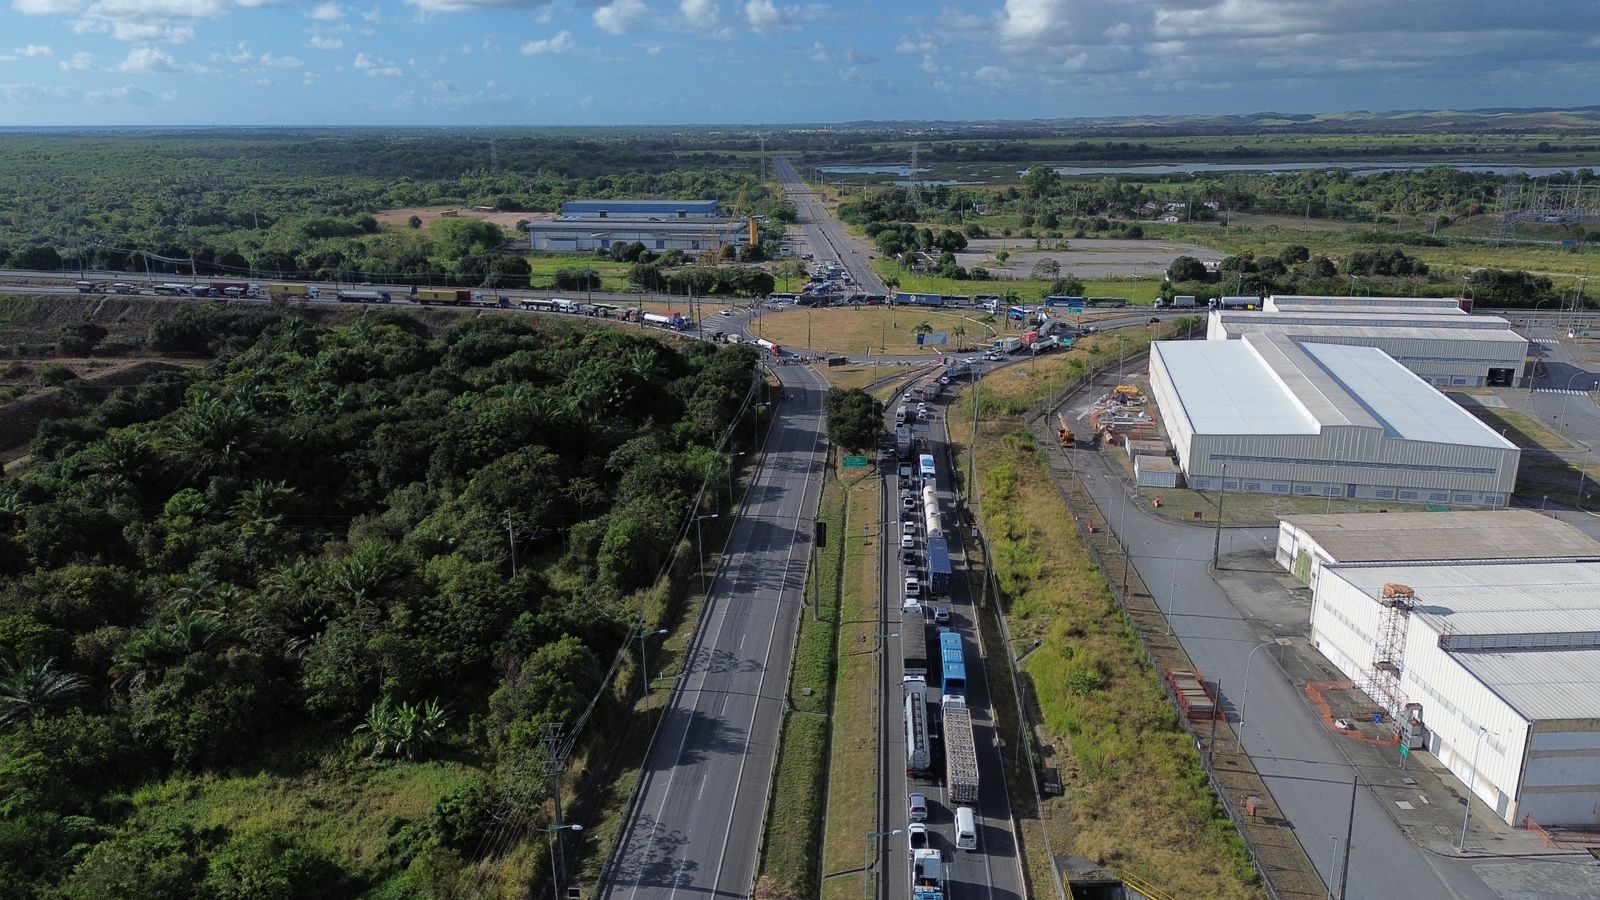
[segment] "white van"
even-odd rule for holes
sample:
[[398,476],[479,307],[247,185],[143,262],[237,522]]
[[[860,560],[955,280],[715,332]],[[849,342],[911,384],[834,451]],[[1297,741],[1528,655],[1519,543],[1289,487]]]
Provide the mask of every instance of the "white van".
[[902,405],[896,409],[895,416],[896,425],[899,426],[905,424],[908,414],[908,410],[906,406]]
[[958,849],[969,851],[975,851],[978,845],[975,818],[972,808],[963,806],[956,809],[956,845]]

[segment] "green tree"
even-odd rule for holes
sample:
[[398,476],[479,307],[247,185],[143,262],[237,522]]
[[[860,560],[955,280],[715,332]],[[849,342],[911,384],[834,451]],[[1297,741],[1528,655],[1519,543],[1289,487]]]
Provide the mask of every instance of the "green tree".
[[1027,199],[1037,201],[1057,196],[1060,192],[1061,180],[1060,176],[1052,167],[1044,165],[1033,165],[1029,169],[1022,179],[1023,192]]
[[846,450],[859,451],[875,446],[883,426],[883,404],[864,390],[831,388],[824,399],[828,436],[834,444]]
[[0,724],[11,724],[25,719],[32,721],[86,689],[88,684],[82,676],[55,670],[53,659],[36,660],[29,658],[15,664],[5,664],[0,674]]
[[412,229],[419,229],[423,226],[423,221],[420,216],[413,214],[408,218],[408,227]]
[[1075,275],[1069,275],[1063,278],[1055,279],[1050,289],[1051,296],[1083,296],[1086,289],[1085,283]]
[[1031,271],[1031,277],[1035,280],[1053,280],[1059,276],[1061,269],[1059,262],[1051,258],[1044,258],[1033,264]]
[[1207,272],[1205,265],[1199,260],[1191,256],[1181,255],[1170,264],[1167,273],[1168,279],[1173,282],[1193,282],[1206,280]]

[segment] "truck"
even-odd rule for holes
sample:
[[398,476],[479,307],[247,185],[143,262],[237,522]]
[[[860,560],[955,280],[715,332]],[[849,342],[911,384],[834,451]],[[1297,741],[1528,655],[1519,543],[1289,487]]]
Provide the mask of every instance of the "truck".
[[252,285],[246,282],[228,281],[210,282],[209,289],[212,296],[228,298],[239,298],[252,295]]
[[1018,337],[1004,337],[991,342],[991,351],[1002,354],[1007,354],[1015,352],[1022,347],[1022,340]]
[[772,356],[776,357],[782,355],[782,350],[780,345],[762,338],[758,338],[755,342],[757,346],[769,351]]
[[970,806],[977,803],[979,794],[979,772],[971,716],[963,698],[946,696],[942,703],[942,727],[946,768],[946,791],[950,805]]
[[284,283],[266,285],[266,292],[273,297],[320,299],[320,288],[304,284]]
[[913,293],[897,292],[894,296],[894,304],[901,305],[931,307],[939,307],[943,305],[943,295],[926,293]]
[[936,486],[931,482],[925,482],[922,489],[922,505],[926,538],[931,539],[942,535],[942,528]]
[[105,285],[87,281],[78,281],[75,286],[78,293],[105,293]]
[[909,879],[911,900],[944,900],[945,894],[944,862],[941,849],[930,847],[914,848],[910,851],[909,862]]
[[901,612],[901,643],[904,680],[925,679],[928,673],[928,646],[926,636],[926,624],[923,614],[919,611],[914,613],[910,612]]
[[336,295],[337,302],[388,303],[392,300],[389,292],[382,291],[339,290]]
[[1031,345],[1030,349],[1034,355],[1046,352],[1055,348],[1060,345],[1060,338],[1053,336],[1048,336],[1040,339]]
[[1209,308],[1225,310],[1244,310],[1257,308],[1262,301],[1259,297],[1251,295],[1245,296],[1225,296],[1211,299],[1208,303]]
[[928,567],[930,591],[935,594],[944,595],[948,593],[951,579],[951,562],[947,542],[943,537],[929,538],[927,546]]
[[906,745],[906,769],[908,776],[919,776],[928,773],[931,767],[931,738],[927,716],[926,685],[924,680],[916,679],[903,682],[904,713],[903,722]]
[[913,436],[911,427],[902,425],[896,429],[896,449],[898,458],[904,460],[910,458],[912,452]]
[[416,302],[423,305],[434,304],[455,305],[470,304],[472,300],[472,291],[467,289],[449,289],[419,288],[414,296]]
[[645,323],[654,325],[672,330],[679,331],[692,327],[692,323],[682,315],[674,314],[670,316],[650,313],[643,313],[643,319]]
[[1193,295],[1175,295],[1171,303],[1172,308],[1179,309],[1194,309],[1197,305],[1197,298]]

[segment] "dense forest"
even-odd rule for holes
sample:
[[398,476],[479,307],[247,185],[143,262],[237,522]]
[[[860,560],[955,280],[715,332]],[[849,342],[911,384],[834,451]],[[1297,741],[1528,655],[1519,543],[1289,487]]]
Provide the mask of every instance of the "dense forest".
[[[486,851],[493,827],[546,802],[544,725],[575,722],[595,697],[594,722],[618,715],[605,673],[644,617],[659,613],[686,515],[725,479],[724,439],[754,396],[754,351],[699,343],[673,348],[631,331],[486,316],[437,337],[411,316],[378,313],[346,326],[320,327],[287,315],[203,307],[183,312],[162,337],[200,343],[220,355],[204,368],[117,390],[74,419],[47,422],[32,445],[32,465],[0,482],[0,897],[122,898],[426,896],[448,892]],[[422,810],[405,813],[371,799],[399,784],[421,785]],[[316,823],[338,813],[371,830],[361,842]],[[294,800],[298,812],[276,819],[261,810]]]
[[525,260],[493,252],[507,237],[498,226],[461,219],[426,230],[381,227],[373,213],[392,208],[445,205],[483,206],[502,211],[548,212],[575,198],[714,198],[731,207],[744,196],[744,211],[768,216],[772,228],[793,219],[793,207],[760,179],[755,161],[717,154],[677,155],[663,139],[594,139],[428,132],[339,131],[316,132],[175,132],[11,135],[0,144],[0,265],[26,269],[90,268],[123,271],[175,271],[233,275],[342,277],[357,281],[370,274],[433,275],[432,282],[512,287],[528,271]]

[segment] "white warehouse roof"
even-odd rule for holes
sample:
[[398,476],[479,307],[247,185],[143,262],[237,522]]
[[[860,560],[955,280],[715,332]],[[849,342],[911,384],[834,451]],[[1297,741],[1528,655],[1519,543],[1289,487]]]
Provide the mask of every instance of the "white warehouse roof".
[[1530,509],[1292,515],[1281,521],[1303,532],[1334,561],[1338,563],[1497,559],[1545,559],[1588,556],[1600,558],[1600,542],[1576,527]]
[[1466,315],[1458,298],[1441,298],[1305,295],[1273,295],[1265,299],[1264,308],[1270,311],[1361,309],[1369,312],[1375,309],[1429,311],[1438,314]]
[[1417,441],[1509,449],[1516,447],[1377,348],[1300,342],[1283,335],[1247,334],[1239,341],[1155,342],[1151,348],[1169,373],[1182,408],[1196,434],[1317,434],[1329,426],[1379,427],[1387,437]]
[[1496,652],[1452,652],[1451,657],[1528,721],[1600,718],[1600,649],[1583,650]]

